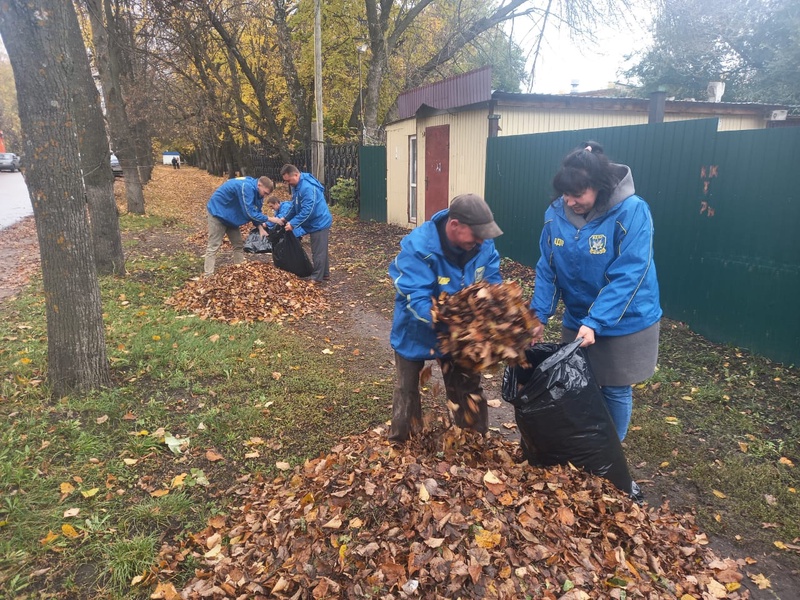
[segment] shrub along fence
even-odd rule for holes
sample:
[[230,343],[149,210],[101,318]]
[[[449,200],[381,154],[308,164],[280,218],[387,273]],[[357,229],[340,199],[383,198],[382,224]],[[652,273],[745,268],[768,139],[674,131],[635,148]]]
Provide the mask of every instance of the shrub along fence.
[[655,255],[665,316],[682,321],[712,341],[733,344],[785,363],[800,365],[800,320],[796,312],[800,290],[800,237],[796,232],[800,211],[800,127],[744,131],[718,132],[716,119],[489,138],[487,144],[486,183],[485,195],[505,233],[496,242],[501,254],[533,267],[538,259],[538,243],[544,212],[552,197],[551,181],[564,154],[590,138],[602,144],[611,160],[631,166],[637,193],[650,204],[655,225]]

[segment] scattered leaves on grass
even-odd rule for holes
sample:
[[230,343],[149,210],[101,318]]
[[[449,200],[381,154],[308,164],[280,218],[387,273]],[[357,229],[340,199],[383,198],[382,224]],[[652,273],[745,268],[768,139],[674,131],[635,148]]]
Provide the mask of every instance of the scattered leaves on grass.
[[452,355],[454,362],[463,368],[476,372],[482,371],[503,361],[509,364],[521,364],[525,362],[525,350],[532,340],[532,331],[539,323],[524,301],[522,288],[517,282],[506,282],[499,284],[490,284],[482,282],[467,287],[452,295],[443,292],[433,304],[432,311],[433,322],[446,325],[439,334],[441,349],[443,353]]
[[260,321],[280,322],[290,319],[296,319],[310,313],[324,312],[328,307],[326,299],[318,286],[279,269],[270,264],[253,261],[218,269],[213,276],[189,281],[165,302],[179,309],[192,311],[202,317],[233,323],[243,321],[249,322]]
[[269,482],[242,483],[230,490],[240,504],[226,518],[216,515],[205,530],[190,536],[181,546],[163,546],[159,559],[160,579],[169,579],[190,553],[200,564],[180,594],[183,599],[287,597],[306,598],[340,597],[355,598],[388,597],[407,589],[422,598],[463,597],[550,598],[569,581],[568,598],[608,598],[609,588],[619,588],[629,597],[746,598],[749,594],[725,585],[742,579],[736,561],[716,558],[691,516],[671,513],[667,505],[657,508],[640,507],[606,481],[567,466],[542,469],[514,461],[515,445],[496,437],[486,437],[439,425],[404,446],[389,446],[383,427],[345,440],[325,455],[309,460]]

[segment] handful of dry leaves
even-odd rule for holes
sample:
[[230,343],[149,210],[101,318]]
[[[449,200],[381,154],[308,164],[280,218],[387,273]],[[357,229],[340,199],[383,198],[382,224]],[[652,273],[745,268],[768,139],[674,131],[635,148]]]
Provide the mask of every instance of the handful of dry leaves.
[[532,330],[540,323],[524,301],[522,287],[516,282],[504,282],[500,284],[489,284],[484,282],[471,285],[452,295],[443,292],[432,306],[432,316],[434,323],[440,323],[446,326],[438,335],[442,351],[451,355],[455,363],[465,369],[477,372],[484,370],[502,361],[512,364],[525,364],[525,350],[532,340]]

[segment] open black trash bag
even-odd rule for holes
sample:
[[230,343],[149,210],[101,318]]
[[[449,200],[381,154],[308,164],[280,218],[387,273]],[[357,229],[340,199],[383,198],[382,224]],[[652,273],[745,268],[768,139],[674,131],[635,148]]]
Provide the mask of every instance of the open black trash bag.
[[313,265],[303,249],[300,241],[292,232],[286,232],[284,228],[280,226],[275,226],[269,234],[269,238],[272,244],[273,264],[277,267],[295,274],[300,277],[308,277],[313,271]]
[[264,253],[268,253],[272,252],[272,244],[270,241],[268,236],[261,236],[257,228],[253,228],[250,232],[244,242],[244,253],[253,253],[257,254]]
[[521,446],[525,457],[531,465],[544,466],[569,463],[607,479],[638,502],[644,500],[640,488],[631,478],[621,444],[599,387],[592,373],[579,339],[569,344],[538,344],[526,350],[526,358],[531,366],[527,368],[517,366],[505,368],[501,396],[514,406],[517,425],[521,436]]

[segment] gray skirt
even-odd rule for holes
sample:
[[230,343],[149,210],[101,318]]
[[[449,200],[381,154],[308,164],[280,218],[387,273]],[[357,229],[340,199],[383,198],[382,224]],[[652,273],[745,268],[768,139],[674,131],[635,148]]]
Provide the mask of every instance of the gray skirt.
[[[597,381],[600,386],[620,386],[631,385],[644,381],[654,374],[658,356],[658,350],[660,323],[658,322],[644,330],[624,336],[596,336],[595,344],[585,348],[593,372]],[[562,326],[562,343],[573,342],[578,332]]]

